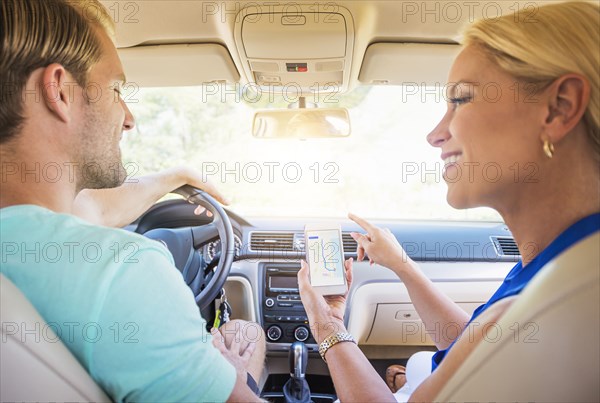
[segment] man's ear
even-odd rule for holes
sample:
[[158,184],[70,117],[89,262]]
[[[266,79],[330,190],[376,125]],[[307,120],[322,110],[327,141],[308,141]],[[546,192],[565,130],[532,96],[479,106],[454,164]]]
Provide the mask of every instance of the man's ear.
[[552,143],[558,142],[574,129],[581,120],[587,109],[590,98],[590,85],[587,79],[579,74],[571,73],[562,76],[553,82],[551,86],[547,89],[549,97],[548,108],[546,118],[544,125],[544,140],[548,140]]
[[45,68],[42,77],[43,92],[42,93],[45,104],[52,114],[65,123],[70,123],[74,97],[74,81],[63,66],[55,63],[50,65]]

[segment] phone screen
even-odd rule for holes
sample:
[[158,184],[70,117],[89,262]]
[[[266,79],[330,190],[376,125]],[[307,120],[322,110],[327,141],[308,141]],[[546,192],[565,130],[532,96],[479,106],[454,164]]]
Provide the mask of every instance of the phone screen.
[[312,286],[321,286],[344,285],[344,277],[343,252],[340,238],[340,234],[338,230],[310,230],[306,231],[306,239],[307,257],[310,270],[310,278]]

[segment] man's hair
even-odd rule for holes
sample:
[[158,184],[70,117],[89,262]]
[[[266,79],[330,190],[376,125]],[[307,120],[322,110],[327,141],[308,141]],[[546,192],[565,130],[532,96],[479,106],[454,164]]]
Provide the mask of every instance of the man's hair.
[[[96,33],[96,28],[104,29],[110,37],[114,37],[114,23],[104,7],[96,0],[0,0],[0,144],[4,144],[16,136],[20,131],[24,122],[24,91],[28,79],[34,70],[56,63],[62,65],[75,79],[80,86],[86,87],[90,69],[102,57],[102,48],[100,40]],[[44,93],[41,88],[35,89]]]

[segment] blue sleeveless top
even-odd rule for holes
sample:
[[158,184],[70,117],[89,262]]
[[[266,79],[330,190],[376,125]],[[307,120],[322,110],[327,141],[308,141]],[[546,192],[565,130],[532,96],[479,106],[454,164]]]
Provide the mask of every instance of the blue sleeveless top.
[[[519,261],[508,274],[499,288],[493,295],[487,303],[478,307],[474,312],[469,322],[470,323],[485,310],[500,299],[519,294],[532,278],[550,261],[571,246],[590,235],[600,230],[600,213],[596,213],[582,219],[571,226],[557,237],[553,242],[540,253],[527,265],[523,268],[522,261]],[[446,349],[437,351],[432,358],[432,371],[434,371],[441,362],[457,340],[458,338]]]

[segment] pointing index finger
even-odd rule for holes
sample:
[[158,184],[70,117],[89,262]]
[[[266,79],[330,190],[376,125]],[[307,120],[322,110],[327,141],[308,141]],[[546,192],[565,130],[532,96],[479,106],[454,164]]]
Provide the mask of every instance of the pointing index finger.
[[376,228],[372,225],[367,221],[355,215],[355,214],[350,213],[349,212],[348,217],[355,222],[361,227],[368,232],[371,232]]

